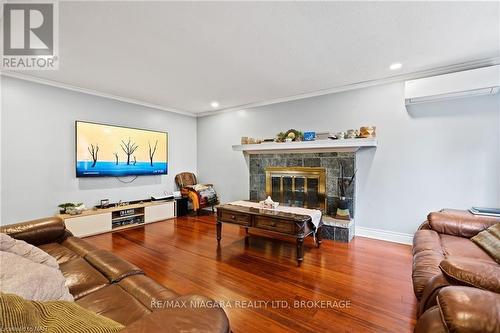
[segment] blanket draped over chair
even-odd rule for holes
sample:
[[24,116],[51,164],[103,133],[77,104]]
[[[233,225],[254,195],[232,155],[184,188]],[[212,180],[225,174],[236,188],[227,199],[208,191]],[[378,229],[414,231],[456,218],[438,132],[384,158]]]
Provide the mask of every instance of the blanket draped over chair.
[[208,207],[212,207],[218,204],[219,202],[217,194],[214,189],[212,184],[198,184],[196,177],[193,173],[185,172],[176,175],[175,179],[176,183],[180,190],[183,196],[187,196],[192,203],[193,209],[194,211],[198,211],[201,208]]

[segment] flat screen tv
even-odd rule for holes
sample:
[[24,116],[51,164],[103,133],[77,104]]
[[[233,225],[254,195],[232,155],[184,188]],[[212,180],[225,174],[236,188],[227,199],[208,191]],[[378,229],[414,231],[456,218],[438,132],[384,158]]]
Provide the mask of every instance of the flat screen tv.
[[76,177],[83,177],[122,176],[159,175],[168,174],[168,133],[148,130],[100,124],[80,121],[76,121],[75,125],[76,141]]

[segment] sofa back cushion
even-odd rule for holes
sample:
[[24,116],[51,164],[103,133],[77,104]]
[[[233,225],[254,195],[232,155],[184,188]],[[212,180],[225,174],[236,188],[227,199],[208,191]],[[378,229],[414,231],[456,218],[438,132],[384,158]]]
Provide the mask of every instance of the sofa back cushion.
[[460,258],[450,258],[442,261],[439,266],[444,275],[455,284],[465,285],[500,293],[500,266],[493,262],[489,263],[472,259]]
[[64,222],[59,217],[48,217],[50,218],[45,218],[26,222],[2,226],[0,228],[0,233],[5,233],[16,239],[23,240],[30,244],[37,246],[43,244],[61,241],[67,233]]
[[445,234],[455,236],[469,238],[474,236],[478,233],[499,222],[500,222],[500,218],[484,217],[474,215],[467,211],[453,210],[447,209],[439,212],[432,212],[427,217],[430,228],[441,234]]

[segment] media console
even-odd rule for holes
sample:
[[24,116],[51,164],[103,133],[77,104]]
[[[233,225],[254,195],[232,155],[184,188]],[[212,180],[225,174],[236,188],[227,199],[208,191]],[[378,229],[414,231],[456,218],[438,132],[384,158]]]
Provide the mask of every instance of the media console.
[[99,234],[132,227],[144,224],[170,219],[175,217],[175,200],[167,200],[163,201],[152,201],[136,203],[122,206],[115,206],[107,208],[93,209],[86,210],[78,215],[60,214],[58,217],[64,220],[67,229],[71,231],[76,237],[81,237]]

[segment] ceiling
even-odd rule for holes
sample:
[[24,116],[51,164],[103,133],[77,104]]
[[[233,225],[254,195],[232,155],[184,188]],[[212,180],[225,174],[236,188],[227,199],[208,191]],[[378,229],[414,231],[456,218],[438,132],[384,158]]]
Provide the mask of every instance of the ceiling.
[[[60,2],[59,14],[60,66],[58,71],[22,72],[39,78],[94,91],[144,102],[168,109],[195,114],[215,110],[209,105],[214,100],[220,103],[219,110],[257,103],[373,80],[481,59],[494,58],[500,55],[499,2],[225,2],[128,2]],[[401,62],[404,66],[396,72],[389,70],[389,64]]]

